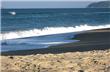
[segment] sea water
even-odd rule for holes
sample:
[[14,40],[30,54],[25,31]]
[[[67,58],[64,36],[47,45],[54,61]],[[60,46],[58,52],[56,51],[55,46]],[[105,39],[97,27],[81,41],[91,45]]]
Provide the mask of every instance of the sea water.
[[78,41],[76,40],[71,40],[71,38],[73,38],[75,34],[75,32],[88,30],[106,28],[110,28],[110,9],[108,8],[70,8],[66,9],[62,8],[64,9],[1,9],[1,32],[0,36],[1,44],[1,51],[7,51],[22,50],[33,49],[46,48],[50,46],[67,43],[74,42]]

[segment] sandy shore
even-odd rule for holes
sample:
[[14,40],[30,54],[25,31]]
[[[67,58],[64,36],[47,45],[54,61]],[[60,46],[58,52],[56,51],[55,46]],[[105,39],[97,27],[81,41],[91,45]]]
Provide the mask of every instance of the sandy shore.
[[110,29],[102,29],[98,30],[95,30],[83,32],[81,33],[76,35],[74,39],[80,40],[79,42],[66,44],[62,45],[55,46],[51,47],[49,47],[47,51],[47,49],[44,49],[30,50],[18,51],[6,52],[2,53],[1,58],[1,72],[110,72]]
[[[103,50],[105,51],[101,50],[96,51],[80,52],[72,52],[57,54],[38,54],[34,55],[18,56],[1,56],[2,64],[2,72],[108,72],[110,71],[110,49],[108,50]],[[109,71],[107,71],[108,69]]]

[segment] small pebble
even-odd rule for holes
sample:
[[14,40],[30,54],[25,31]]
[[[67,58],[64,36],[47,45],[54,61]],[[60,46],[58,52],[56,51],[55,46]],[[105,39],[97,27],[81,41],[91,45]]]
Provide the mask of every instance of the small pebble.
[[12,56],[8,57],[11,59],[14,59],[14,57]]
[[78,70],[78,72],[85,72],[82,70]]

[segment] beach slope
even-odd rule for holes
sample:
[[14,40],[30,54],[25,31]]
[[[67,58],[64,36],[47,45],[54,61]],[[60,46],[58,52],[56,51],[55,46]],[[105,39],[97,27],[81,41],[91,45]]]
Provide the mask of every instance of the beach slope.
[[97,30],[92,30],[78,33],[73,39],[80,40],[79,42],[73,43],[64,44],[56,46],[53,46],[46,49],[42,49],[30,50],[19,51],[3,52],[0,57],[1,59],[1,72],[110,72],[110,29],[101,29]]

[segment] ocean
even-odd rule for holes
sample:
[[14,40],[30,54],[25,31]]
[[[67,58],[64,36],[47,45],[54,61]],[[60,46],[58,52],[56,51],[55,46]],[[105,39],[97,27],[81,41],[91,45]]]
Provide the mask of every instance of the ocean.
[[106,28],[110,28],[110,8],[70,8],[64,9],[64,8],[62,9],[1,9],[1,32],[0,36],[1,44],[1,51],[9,51],[22,50],[33,49],[46,48],[50,46],[67,43],[79,41],[80,40],[71,40],[71,38],[73,38],[76,32],[89,30],[96,29]]

